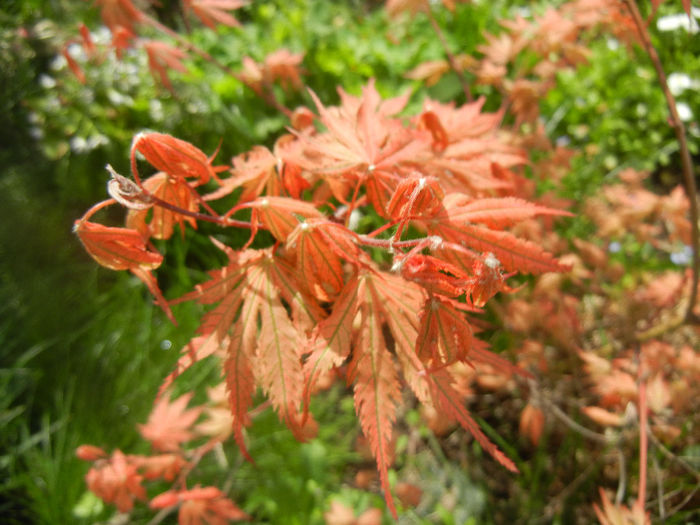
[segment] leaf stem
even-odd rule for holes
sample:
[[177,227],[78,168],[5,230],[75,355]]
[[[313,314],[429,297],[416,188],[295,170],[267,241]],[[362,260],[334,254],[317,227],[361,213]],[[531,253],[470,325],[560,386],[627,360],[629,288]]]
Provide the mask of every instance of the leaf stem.
[[455,57],[450,50],[448,43],[439,25],[432,12],[432,9],[429,3],[426,10],[428,18],[444,50],[451,69],[458,77],[467,101],[472,102],[473,98],[469,89],[469,85]]
[[692,261],[692,282],[689,302],[686,309],[685,321],[689,323],[700,323],[700,318],[693,313],[697,298],[700,279],[700,231],[698,223],[699,217],[696,186],[693,165],[687,142],[685,128],[678,112],[675,99],[669,88],[666,75],[657,52],[653,45],[646,25],[634,0],[625,0],[626,5],[633,19],[643,46],[655,69],[670,112],[670,123],[675,132],[679,144],[681,157],[683,179],[690,206],[690,214],[693,256]]
[[648,451],[648,436],[646,431],[648,418],[647,395],[647,381],[641,357],[641,350],[638,350],[639,355],[638,376],[639,385],[638,389],[639,399],[639,446],[640,464],[638,496],[636,504],[643,513],[646,499]]

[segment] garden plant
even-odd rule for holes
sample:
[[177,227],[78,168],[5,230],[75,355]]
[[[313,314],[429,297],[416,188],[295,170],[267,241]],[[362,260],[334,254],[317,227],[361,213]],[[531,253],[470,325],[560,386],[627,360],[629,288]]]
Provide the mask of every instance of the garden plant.
[[[57,44],[58,103],[39,95],[28,103],[48,157],[108,149],[106,174],[81,183],[92,197],[106,179],[108,195],[75,221],[73,230],[89,255],[103,267],[130,272],[113,286],[145,286],[158,308],[145,304],[146,322],[183,337],[141,392],[153,403],[127,448],[85,438],[75,455],[87,463],[83,498],[70,509],[75,519],[146,523],[219,524],[240,520],[267,523],[369,524],[396,521],[411,523],[689,523],[700,518],[700,384],[699,227],[696,189],[700,102],[687,95],[700,85],[700,49],[693,35],[700,12],[687,1],[580,0],[537,4],[404,0],[347,3],[198,0],[153,3],[128,0],[98,0],[99,22],[91,12]],[[68,112],[79,103],[94,117],[77,130]],[[246,45],[268,33],[271,47],[248,57]],[[686,27],[668,37],[663,28],[673,15]],[[301,496],[284,501],[284,483],[296,484]],[[107,74],[125,67],[119,92]],[[302,460],[269,455],[275,446]],[[284,477],[282,485],[265,485],[264,477]]]

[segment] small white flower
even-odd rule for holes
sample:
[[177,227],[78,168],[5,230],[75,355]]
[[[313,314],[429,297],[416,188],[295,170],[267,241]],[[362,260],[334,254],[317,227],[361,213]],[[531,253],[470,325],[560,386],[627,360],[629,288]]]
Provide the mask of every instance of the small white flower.
[[89,136],[86,142],[88,149],[94,149],[102,145],[108,144],[109,140],[105,135],[99,134],[96,134]]
[[129,96],[112,89],[107,90],[107,96],[110,102],[116,106],[124,105],[127,106],[133,106],[134,102],[133,98]]
[[149,114],[152,120],[159,122],[163,120],[164,116],[163,105],[161,101],[157,99],[151,99],[149,102]]
[[700,82],[691,78],[691,77],[684,73],[673,72],[668,77],[668,85],[671,92],[674,96],[677,96],[685,90],[700,87]]
[[87,59],[87,55],[82,45],[77,43],[73,43],[68,46],[67,51],[73,59],[79,62],[85,62]]
[[83,153],[89,150],[87,142],[84,137],[76,136],[71,138],[69,142],[71,150],[77,153]]
[[91,36],[95,44],[100,45],[107,45],[111,43],[112,39],[112,35],[110,30],[105,26],[101,26],[93,32],[91,32]]
[[657,21],[657,29],[660,31],[673,31],[681,28],[691,33],[697,33],[700,29],[697,22],[694,18],[690,18],[687,14],[682,13],[680,14],[669,15],[659,18]]
[[55,56],[51,62],[49,66],[52,71],[57,72],[63,69],[67,66],[67,61],[63,55],[59,54],[60,55]]
[[611,253],[616,253],[620,252],[622,248],[621,243],[617,241],[612,241],[608,246],[608,251]]
[[363,216],[361,212],[357,209],[353,209],[350,216],[348,223],[348,228],[353,231],[357,231],[361,220]]
[[691,246],[685,245],[681,250],[670,254],[670,261],[677,265],[684,266],[691,264],[692,259],[693,251]]
[[52,77],[45,74],[41,74],[39,77],[39,83],[41,87],[48,90],[49,89],[53,89],[56,85],[56,80]]
[[685,122],[691,121],[693,118],[693,113],[690,107],[686,103],[682,102],[678,102],[676,106],[680,119]]

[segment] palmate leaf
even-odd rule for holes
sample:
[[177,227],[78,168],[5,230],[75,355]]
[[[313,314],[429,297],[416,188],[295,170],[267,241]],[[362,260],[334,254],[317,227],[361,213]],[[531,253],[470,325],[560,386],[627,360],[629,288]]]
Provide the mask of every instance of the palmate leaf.
[[298,438],[304,436],[299,425],[304,380],[301,361],[302,335],[298,333],[280,300],[274,283],[265,275],[261,283],[261,290],[254,289],[250,292],[260,294],[262,298],[260,306],[260,329],[255,364],[255,373],[259,383],[269,398],[276,411]]
[[75,223],[74,229],[86,250],[99,264],[113,270],[127,270],[135,268],[141,268],[147,270],[151,270],[159,267],[164,257],[156,251],[148,248],[147,239],[141,232],[131,228],[110,227],[84,220],[80,220]]
[[542,206],[514,197],[474,199],[466,195],[452,193],[443,202],[450,222],[457,224],[479,223],[487,226],[492,229],[502,229],[524,220],[543,215],[554,216],[573,216],[568,212]]
[[192,338],[184,348],[173,372],[166,377],[159,390],[159,395],[167,389],[177,377],[199,361],[212,355],[219,350],[226,340],[243,302],[247,269],[247,264],[254,261],[263,255],[251,250],[236,252],[216,242],[229,255],[230,263],[226,267],[208,272],[211,279],[205,283],[197,285],[193,291],[170,303],[175,304],[190,300],[196,301],[202,304],[218,304],[211,310],[204,315],[197,331],[199,335]]
[[86,220],[92,213],[104,204],[108,205],[115,201],[111,200],[94,206],[81,220],[75,221],[74,230],[86,250],[97,263],[112,270],[129,270],[146,285],[155,298],[157,303],[173,323],[177,324],[167,302],[163,296],[156,279],[150,271],[162,264],[163,256],[152,248],[143,234],[137,230],[130,228],[109,227]]
[[444,223],[435,229],[436,233],[448,241],[460,244],[482,253],[492,253],[507,271],[515,271],[536,274],[565,271],[567,267],[559,263],[556,259],[533,242],[521,239],[509,232],[492,230],[481,226],[466,224],[458,227],[452,223]]
[[484,254],[491,254],[506,271],[515,271],[535,274],[564,271],[568,268],[561,264],[550,254],[533,242],[518,238],[513,234],[501,229],[523,220],[542,215],[568,215],[570,213],[541,206],[516,198],[492,198],[473,200],[464,194],[452,193],[447,195],[443,201],[443,207],[430,219],[422,219],[415,222],[432,235],[437,235],[444,241]]
[[[200,149],[185,141],[167,134],[150,132],[152,133],[139,133],[134,137],[131,148],[132,169],[135,173],[135,151],[142,154],[150,164],[160,171],[167,173],[174,177],[196,179],[197,184],[204,184],[212,178],[218,180],[216,172],[222,170],[211,165],[213,159],[206,156]],[[170,50],[171,48],[159,42],[151,42],[149,46],[161,46],[165,50]],[[166,63],[171,67],[176,67],[178,63],[171,63],[170,61]],[[164,66],[157,64],[157,71],[164,70]],[[180,65],[178,69],[185,72],[184,66]],[[149,61],[151,55],[149,50]]]
[[473,435],[479,445],[510,471],[517,473],[518,469],[512,461],[494,444],[485,436],[462,402],[459,395],[452,386],[453,379],[447,370],[443,369],[430,374],[428,380],[435,407],[442,412],[458,421],[463,428]]
[[[220,245],[228,254],[231,262],[228,266],[210,273],[212,279],[177,301],[194,300],[204,304],[217,304],[205,316],[198,335],[191,341],[179,361],[176,370],[168,379],[164,387],[193,363],[224,348],[224,372],[230,406],[233,416],[233,434],[242,452],[249,459],[241,430],[249,424],[247,412],[251,405],[256,386],[260,385],[281,418],[299,438],[308,437],[313,421],[304,420],[301,413],[304,378],[301,359],[305,338],[302,327],[318,321],[321,315],[319,306],[306,303],[307,296],[302,291],[294,291],[293,278],[284,266],[284,259],[273,257],[271,250],[237,252]],[[299,329],[282,302],[283,297],[286,304],[291,304],[306,321],[300,321]]]
[[320,119],[327,129],[325,133],[316,134],[302,133],[297,135],[307,146],[293,162],[327,179],[345,179],[364,184],[367,198],[380,214],[384,214],[386,206],[400,179],[398,172],[399,164],[416,160],[423,153],[428,151],[430,146],[430,134],[426,131],[408,129],[397,119],[389,117],[406,105],[407,97],[383,101],[374,86],[374,82],[370,81],[359,99],[341,92],[342,106],[334,108],[326,108],[314,93],[310,93],[317,107]]
[[[134,228],[155,239],[167,239],[172,236],[175,224],[179,225],[181,232],[184,236],[184,227],[185,221],[194,228],[198,227],[196,221],[193,217],[183,215],[172,211],[161,206],[154,206],[149,209],[139,210],[130,209],[127,215],[126,222],[127,227]],[[164,172],[159,172],[144,181],[143,186],[149,193],[174,206],[194,213],[199,210],[198,196],[194,190],[184,179],[172,177]]]
[[370,282],[376,295],[382,298],[382,317],[392,335],[394,352],[401,367],[403,378],[421,403],[430,404],[430,399],[425,366],[418,357],[415,349],[418,336],[419,322],[416,314],[420,309],[426,298],[425,290],[413,283],[407,281],[396,275],[383,272]]
[[233,417],[232,428],[234,438],[241,452],[252,463],[252,458],[248,452],[243,435],[243,428],[251,424],[247,413],[251,406],[256,388],[256,384],[251,361],[256,342],[257,330],[255,315],[259,307],[260,297],[253,296],[242,307],[239,318],[233,327],[223,369],[230,409]]
[[312,294],[321,301],[328,301],[339,293],[344,284],[344,275],[341,257],[329,248],[325,238],[315,223],[303,222],[290,235],[287,243],[296,255],[296,267],[301,275],[301,280],[305,282]]
[[416,353],[423,362],[429,365],[429,369],[437,369],[452,364],[453,362],[465,360],[472,346],[472,330],[463,313],[459,312],[449,301],[442,299],[438,296],[433,296],[427,300],[420,314],[421,325],[416,342]]
[[358,290],[365,284],[355,275],[347,283],[335,301],[333,309],[330,315],[319,323],[312,334],[307,349],[308,356],[304,363],[305,386],[304,391],[305,411],[308,412],[310,396],[319,378],[333,367],[340,366],[347,358],[352,347],[353,329],[353,323],[357,313],[358,305]]
[[194,435],[190,429],[201,413],[201,408],[186,409],[187,405],[194,393],[188,393],[171,402],[163,396],[156,402],[147,422],[139,426],[139,431],[144,438],[151,442],[154,448],[160,451],[176,451],[180,449],[180,444],[191,439]]
[[392,428],[396,418],[396,410],[401,398],[401,393],[393,359],[387,348],[382,332],[379,303],[382,299],[366,286],[360,307],[361,324],[353,351],[353,356],[348,369],[348,381],[354,383],[354,394],[355,406],[363,433],[367,438],[377,463],[381,483],[389,509],[396,518],[397,515],[390,489],[388,477],[388,469],[391,459]]
[[344,260],[356,266],[370,263],[367,255],[357,245],[358,235],[340,224],[331,222],[325,219],[310,219],[297,226],[287,239],[286,245],[291,255],[295,256],[296,269],[299,274],[299,280],[305,284],[313,296],[322,301],[328,301],[337,296],[343,287],[345,282],[343,264]]
[[246,5],[246,2],[238,0],[185,0],[184,5],[190,10],[206,25],[215,31],[218,23],[232,27],[236,27],[240,25],[237,19],[226,11],[237,9]]
[[254,236],[260,226],[268,230],[278,241],[284,241],[300,222],[300,218],[321,218],[322,214],[310,203],[287,197],[265,196],[240,206],[237,208],[248,208],[252,209],[251,222],[251,238]]

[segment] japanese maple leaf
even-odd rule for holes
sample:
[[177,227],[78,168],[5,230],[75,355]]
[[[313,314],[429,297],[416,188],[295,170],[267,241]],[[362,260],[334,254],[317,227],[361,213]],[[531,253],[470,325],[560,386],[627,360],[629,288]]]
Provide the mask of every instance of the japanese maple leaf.
[[429,369],[435,369],[447,366],[457,361],[464,361],[467,357],[472,345],[472,329],[464,315],[449,300],[434,296],[427,300],[420,314],[421,325],[416,342],[416,353]]
[[539,206],[520,199],[510,198],[478,199],[472,200],[467,196],[454,193],[449,195],[443,200],[444,208],[430,220],[417,221],[431,234],[436,235],[444,240],[484,254],[492,253],[495,261],[507,271],[515,271],[538,274],[550,271],[563,271],[566,267],[558,263],[553,256],[547,253],[533,242],[522,239],[502,228],[536,215],[568,215],[568,213]]
[[426,86],[431,86],[437,83],[442,77],[446,73],[450,71],[450,64],[445,60],[434,60],[420,63],[420,64],[404,75],[406,78],[424,81]]
[[298,159],[301,166],[326,178],[348,177],[365,185],[368,200],[380,214],[384,214],[385,206],[399,181],[398,167],[401,163],[414,160],[428,147],[427,135],[407,128],[398,120],[389,117],[402,109],[407,99],[403,97],[382,101],[372,79],[364,89],[360,100],[341,91],[342,106],[326,109],[315,94],[310,92],[318,110],[321,122],[326,126],[328,132],[316,135],[300,134],[300,139],[308,143],[308,147],[303,158]]
[[149,66],[154,79],[159,80],[169,91],[173,92],[173,87],[168,76],[167,69],[173,69],[182,73],[188,72],[182,61],[187,55],[185,52],[161,41],[149,40],[142,44],[147,54]]
[[115,270],[130,270],[136,268],[151,270],[159,267],[163,259],[161,254],[148,246],[147,238],[141,232],[132,228],[110,227],[90,221],[89,218],[99,209],[115,202],[111,200],[100,203],[92,208],[80,219],[75,222],[73,230],[78,236],[86,250],[100,265]]
[[[505,360],[476,345],[466,350],[455,348],[455,344],[468,344],[470,330],[465,320],[466,332],[457,336],[456,332],[446,334],[445,353],[434,363],[443,367],[439,370],[428,369],[418,356],[431,353],[431,347],[416,349],[416,342],[422,340],[415,313],[419,310],[426,296],[417,285],[405,281],[398,276],[365,268],[350,279],[336,301],[330,316],[320,322],[314,333],[309,355],[304,366],[306,380],[305,397],[313,389],[312,385],[323,372],[348,360],[347,379],[353,385],[355,404],[361,427],[376,461],[382,487],[390,510],[395,512],[388,481],[392,433],[401,392],[397,368],[399,364],[404,379],[422,403],[439,409],[456,420],[475,437],[484,448],[506,467],[515,471],[515,466],[482,432],[462,404],[461,398],[452,386],[454,380],[447,368],[449,360],[463,359],[466,353],[473,362],[486,362],[501,370],[522,372]],[[439,321],[445,326],[456,319],[457,313],[452,308],[445,314],[453,317],[451,322],[447,317]],[[391,352],[386,344],[389,333],[393,342]]]
[[168,491],[157,496],[151,500],[149,506],[154,509],[163,509],[173,507],[179,504],[178,525],[200,525],[204,524],[215,525],[226,525],[231,520],[247,520],[251,518],[238,507],[218,489],[214,487],[201,487],[197,486],[189,490]]
[[96,4],[100,6],[101,10],[101,17],[104,24],[113,32],[119,28],[125,28],[130,33],[134,33],[134,23],[140,22],[143,18],[144,14],[134,6],[131,0],[96,0]]
[[263,63],[262,72],[263,80],[269,84],[279,81],[283,88],[290,88],[301,89],[303,86],[300,67],[304,57],[304,53],[292,53],[287,49],[282,48],[266,56]]
[[86,482],[89,489],[91,491],[106,503],[114,503],[120,512],[125,513],[131,511],[135,500],[145,500],[147,496],[145,488],[141,484],[143,477],[137,472],[137,466],[119,450],[115,450],[109,459],[99,459],[86,475]]
[[129,456],[130,461],[139,468],[139,470],[147,480],[162,479],[166,481],[173,481],[182,470],[188,464],[181,453],[167,453],[163,454],[146,456]]
[[[172,184],[181,183],[188,179],[191,185],[198,186],[206,183],[212,178],[221,183],[216,173],[228,168],[224,166],[213,166],[212,163],[216,153],[208,157],[198,148],[186,141],[179,139],[167,134],[152,132],[142,132],[135,136],[131,144],[130,160],[132,171],[136,182],[140,182],[136,157],[137,152],[143,155],[148,162],[158,170],[165,173],[178,181],[166,181]],[[183,187],[178,187],[180,203],[193,206],[192,202],[198,195],[191,190],[189,198],[183,195],[185,191]],[[154,181],[154,190],[163,186]],[[161,179],[155,178],[161,182],[166,182]]]
[[99,209],[115,202],[110,199],[94,206],[79,220],[74,224],[74,229],[86,250],[100,265],[115,270],[129,270],[146,285],[171,321],[176,323],[172,313],[158,286],[157,280],[150,271],[161,265],[163,259],[162,255],[153,249],[142,232],[132,228],[108,227],[88,220]]
[[432,113],[437,117],[447,136],[450,144],[458,142],[463,139],[490,136],[498,127],[502,120],[503,116],[501,112],[489,113],[481,111],[486,101],[483,96],[473,102],[465,104],[459,107],[455,107],[454,103],[443,103],[430,99],[424,100],[423,111],[416,119],[420,119],[424,113]]
[[221,188],[206,196],[206,200],[214,200],[230,193],[239,186],[243,190],[239,197],[239,202],[247,202],[255,199],[263,194],[274,196],[282,196],[282,182],[277,170],[279,161],[265,146],[255,146],[251,151],[235,156],[232,161],[231,177],[223,180]]
[[155,404],[147,422],[139,427],[140,434],[151,443],[155,449],[162,451],[174,451],[179,450],[182,443],[191,440],[195,435],[189,430],[201,413],[201,408],[186,409],[187,405],[192,397],[193,393],[188,393],[171,402],[166,396],[162,396]]
[[251,241],[256,234],[260,226],[266,229],[279,241],[285,241],[291,232],[302,222],[299,218],[306,219],[322,218],[322,214],[318,211],[312,203],[287,197],[265,196],[237,206],[233,210],[248,208],[252,210],[250,222],[251,226]]
[[497,164],[505,168],[521,165],[526,162],[526,156],[523,150],[507,142],[504,137],[496,134],[498,126],[502,118],[502,113],[481,113],[484,98],[457,108],[450,104],[441,104],[431,100],[426,101],[423,112],[414,119],[417,127],[429,131],[433,138],[432,147],[434,154],[423,159],[418,167],[423,174],[433,176],[439,180],[446,191],[468,192],[474,194],[493,194],[494,190],[512,190],[512,185],[498,176],[494,171],[492,165]]
[[[219,350],[223,350],[224,373],[233,420],[233,434],[242,452],[249,458],[243,438],[242,429],[250,422],[246,412],[251,406],[255,389],[259,385],[268,397],[282,420],[301,438],[305,437],[311,421],[302,421],[300,416],[303,386],[302,355],[304,344],[304,333],[323,316],[322,310],[296,280],[282,257],[272,257],[271,250],[239,252],[223,247],[231,260],[228,266],[210,273],[211,279],[180,300],[196,300],[204,304],[217,304],[204,316],[199,336],[193,339],[179,363],[175,375],[190,366],[193,362]],[[291,314],[286,309],[285,304],[290,306]]]
[[[184,215],[165,208],[161,206],[153,206],[151,210],[129,210],[126,221],[127,227],[136,229],[147,236],[159,239],[167,239],[172,236],[175,224],[179,225],[180,230],[183,235],[185,222],[196,228],[197,223],[193,217]],[[194,190],[184,179],[173,177],[164,172],[159,172],[143,181],[143,188],[159,199],[176,207],[193,213],[199,210],[198,196]]]
[[392,428],[396,418],[396,411],[401,399],[401,391],[392,355],[386,346],[386,341],[382,331],[381,298],[371,286],[371,276],[358,280],[358,311],[361,317],[361,323],[355,339],[352,359],[348,367],[348,382],[354,383],[354,396],[355,406],[363,433],[367,438],[377,463],[381,483],[390,511],[396,515],[388,479],[388,469],[391,459]]
[[237,19],[226,11],[238,9],[248,4],[247,2],[239,0],[184,0],[185,7],[190,10],[206,25],[212,29],[216,29],[217,23],[233,27],[241,26]]
[[291,255],[296,256],[296,269],[299,274],[300,281],[305,283],[312,295],[321,301],[328,301],[337,296],[345,284],[343,260],[357,266],[370,263],[366,253],[360,249],[356,243],[358,238],[356,234],[338,223],[334,223],[324,219],[311,219],[298,225],[287,238],[287,246]]

